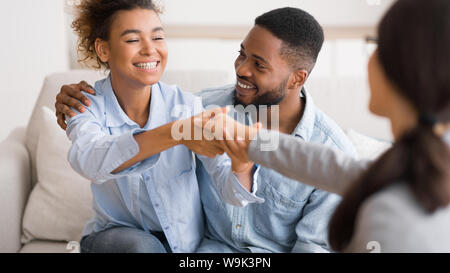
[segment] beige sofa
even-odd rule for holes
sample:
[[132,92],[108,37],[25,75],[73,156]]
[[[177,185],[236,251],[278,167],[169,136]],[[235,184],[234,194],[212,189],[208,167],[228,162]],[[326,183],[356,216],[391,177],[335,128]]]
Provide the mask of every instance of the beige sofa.
[[[69,242],[62,236],[53,239],[51,232],[53,227],[50,221],[46,221],[45,217],[33,220],[42,227],[39,232],[26,231],[28,240],[24,240],[24,215],[30,194],[38,181],[36,155],[40,136],[44,122],[40,113],[42,105],[54,110],[54,104],[55,96],[61,85],[85,80],[92,84],[105,75],[96,72],[80,70],[50,75],[45,80],[40,94],[27,127],[14,130],[6,140],[0,144],[0,216],[2,220],[0,227],[0,252],[20,252],[24,253],[37,252],[77,252],[76,242]],[[233,75],[223,71],[167,71],[163,80],[168,83],[176,83],[185,90],[194,91],[207,87],[216,86],[233,82]],[[348,135],[356,145],[361,157],[374,157],[389,146],[387,143],[377,141],[350,130]],[[79,233],[84,225],[84,221],[78,221],[74,230]],[[62,134],[62,131],[55,126],[51,134]],[[54,147],[68,144],[62,141],[55,141]],[[340,96],[332,98],[327,94],[326,99],[338,101]],[[337,85],[348,92],[349,87],[341,84]],[[323,86],[323,80],[319,80],[317,86]],[[361,82],[360,86],[364,86],[364,79],[357,79]],[[354,87],[354,79],[351,83]],[[57,207],[57,203],[51,205]],[[36,207],[37,212],[41,209]],[[355,90],[356,93],[362,90]],[[52,162],[45,162],[52,165]]]

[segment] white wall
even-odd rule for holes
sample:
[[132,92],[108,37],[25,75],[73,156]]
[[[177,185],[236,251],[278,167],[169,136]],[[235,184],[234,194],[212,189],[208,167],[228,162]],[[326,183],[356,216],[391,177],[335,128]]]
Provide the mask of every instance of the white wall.
[[288,6],[300,8],[310,13],[324,26],[374,26],[378,21],[384,12],[393,2],[393,0],[275,0],[192,0],[188,1],[174,0],[161,0],[160,2],[165,8],[165,14],[162,18],[166,24],[189,24],[200,25],[204,24],[217,25],[252,25],[255,18],[259,15],[267,11],[277,8]]
[[22,0],[20,1],[2,1],[0,12],[0,32],[2,36],[0,46],[0,59],[2,63],[0,70],[0,141],[4,139],[14,127],[26,126],[44,78],[47,74],[69,69],[69,62],[67,57],[68,47],[66,33],[65,16],[63,11],[64,1],[58,0]]

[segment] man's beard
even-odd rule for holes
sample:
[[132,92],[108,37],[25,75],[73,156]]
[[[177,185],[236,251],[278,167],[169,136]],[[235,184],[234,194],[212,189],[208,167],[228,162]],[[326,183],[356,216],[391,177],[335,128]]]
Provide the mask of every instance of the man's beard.
[[288,76],[277,88],[276,86],[276,88],[266,92],[262,95],[257,97],[248,104],[246,104],[239,100],[236,95],[236,91],[235,90],[234,97],[234,106],[241,105],[245,107],[249,105],[253,105],[257,107],[264,105],[268,107],[275,105],[278,105],[285,98],[286,94],[285,88],[286,88],[289,78]]

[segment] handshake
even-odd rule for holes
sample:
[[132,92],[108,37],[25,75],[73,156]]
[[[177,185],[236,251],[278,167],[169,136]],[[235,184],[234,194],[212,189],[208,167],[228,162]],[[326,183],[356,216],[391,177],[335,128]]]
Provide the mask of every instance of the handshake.
[[254,164],[248,160],[248,150],[251,140],[255,138],[261,126],[260,122],[252,126],[247,126],[236,121],[227,114],[229,107],[224,108],[216,108],[186,119],[177,121],[172,124],[171,136],[175,140],[184,145],[195,153],[212,158],[225,153],[232,159],[232,172],[239,173],[247,172]]

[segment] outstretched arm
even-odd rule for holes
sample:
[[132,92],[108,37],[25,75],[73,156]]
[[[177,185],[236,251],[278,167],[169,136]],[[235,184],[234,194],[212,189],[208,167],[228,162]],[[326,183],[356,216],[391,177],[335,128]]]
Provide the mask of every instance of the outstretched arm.
[[[175,140],[172,136],[172,127],[175,122],[170,123],[148,131],[143,131],[139,129],[135,129],[122,135],[110,135],[105,129],[101,120],[103,112],[96,99],[92,95],[88,95],[91,99],[93,106],[88,108],[84,113],[79,113],[74,117],[68,120],[67,134],[73,143],[69,153],[69,160],[73,168],[78,172],[89,179],[100,182],[105,180],[150,168],[155,165],[159,158],[159,153],[176,145],[185,144],[207,156],[213,157],[223,151],[216,142],[192,142]],[[189,124],[193,122],[194,116],[186,119]],[[207,111],[196,116],[197,118],[208,113]]]
[[274,131],[261,130],[255,140],[231,141],[226,142],[229,149],[235,156],[252,161],[263,166],[273,169],[287,177],[326,191],[335,193],[342,195],[350,184],[358,178],[370,165],[370,161],[358,160],[339,151],[319,144],[309,143],[295,137]]

